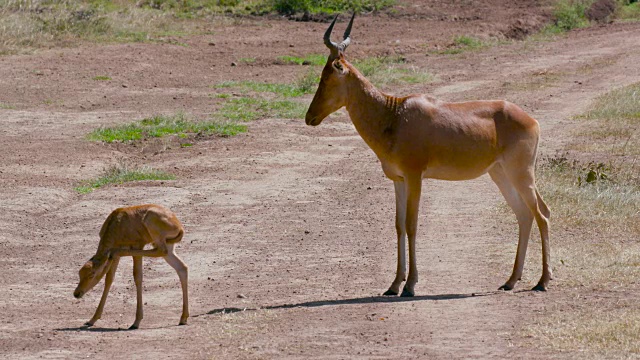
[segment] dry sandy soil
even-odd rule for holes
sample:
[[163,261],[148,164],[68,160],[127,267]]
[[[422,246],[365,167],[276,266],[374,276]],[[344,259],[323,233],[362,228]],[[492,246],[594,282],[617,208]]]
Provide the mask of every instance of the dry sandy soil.
[[[0,270],[0,358],[400,358],[581,358],[580,354],[551,350],[524,337],[522,329],[560,303],[579,303],[579,298],[603,296],[562,287],[570,272],[559,270],[547,293],[526,292],[540,276],[539,238],[534,234],[523,280],[514,292],[495,291],[509,276],[515,254],[516,228],[498,227],[501,195],[487,176],[468,182],[425,181],[418,242],[418,265],[421,275],[414,298],[379,297],[394,278],[396,253],[393,186],[344,113],[326,120],[319,128],[306,127],[303,120],[266,119],[250,123],[248,133],[230,138],[207,138],[188,148],[148,149],[142,146],[100,144],[86,141],[84,135],[99,126],[123,123],[160,113],[172,114],[179,110],[198,115],[213,113],[223,100],[211,97],[212,85],[227,80],[291,81],[307,68],[273,63],[276,56],[325,53],[321,35],[328,24],[272,19],[211,22],[212,35],[179,39],[189,46],[162,44],[85,45],[75,48],[45,50],[35,54],[0,57],[0,102],[14,108],[0,110]],[[505,6],[494,0],[478,5],[437,3],[427,8],[415,0],[393,15],[365,15],[356,19],[349,53],[355,57],[402,53],[410,64],[431,71],[438,79],[433,83],[389,87],[384,90],[398,95],[422,91],[446,100],[497,98],[516,102],[541,122],[542,130],[541,154],[552,154],[561,149],[574,124],[572,116],[583,112],[594,97],[614,87],[640,81],[640,24],[612,24],[576,31],[552,41],[518,41],[458,55],[438,55],[428,50],[448,45],[454,35],[503,36],[519,26],[534,28],[548,18],[549,8],[533,2]],[[178,277],[162,260],[144,260],[145,317],[138,331],[124,330],[134,321],[135,297],[130,261],[122,261],[103,316],[93,329],[82,328],[97,306],[101,284],[79,301],[72,297],[79,267],[96,251],[99,227],[113,208],[142,203],[161,203],[171,208],[185,224],[187,233],[177,252],[190,267],[191,316],[188,326],[177,326],[181,301]],[[109,186],[81,196],[73,190],[80,180],[96,177],[119,157],[174,173],[178,180]],[[241,58],[257,58],[254,64],[229,65]],[[107,74],[114,80],[102,83],[91,78]],[[562,241],[562,233],[552,233],[551,244]],[[545,74],[555,74],[551,83],[538,79]]]

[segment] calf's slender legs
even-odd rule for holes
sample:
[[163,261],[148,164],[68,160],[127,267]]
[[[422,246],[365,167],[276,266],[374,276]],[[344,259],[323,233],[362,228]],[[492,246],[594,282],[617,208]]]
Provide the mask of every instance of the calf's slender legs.
[[188,299],[188,269],[187,265],[183,262],[181,258],[176,255],[174,251],[174,244],[168,244],[168,255],[164,258],[169,265],[176,270],[180,280],[181,284],[183,299],[183,307],[182,314],[180,320],[179,325],[186,325],[189,316]]
[[136,288],[137,303],[136,310],[136,315],[134,323],[130,326],[129,330],[138,329],[140,323],[143,318],[143,311],[142,288],[142,282],[143,278],[142,269],[142,256],[133,256],[133,273],[134,281]]
[[99,305],[95,312],[93,316],[89,321],[84,324],[87,326],[93,326],[97,320],[101,318],[110,288],[113,282],[114,277],[118,266],[119,261],[118,257],[111,260],[110,267],[107,272],[105,280],[105,284]]

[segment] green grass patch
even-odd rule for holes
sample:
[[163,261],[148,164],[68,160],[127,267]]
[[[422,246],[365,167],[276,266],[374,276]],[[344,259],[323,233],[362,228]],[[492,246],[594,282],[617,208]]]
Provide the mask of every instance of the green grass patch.
[[172,116],[159,115],[144,119],[133,123],[121,125],[113,127],[105,127],[97,129],[86,136],[90,141],[103,141],[109,143],[118,141],[123,142],[139,140],[147,138],[161,137],[174,134],[180,137],[185,137],[189,134],[195,134],[199,133],[223,136],[232,136],[247,131],[246,126],[230,122],[212,121],[193,121],[189,119],[182,112]]
[[250,91],[257,92],[269,92],[286,97],[298,97],[307,94],[313,93],[320,79],[318,75],[316,75],[311,71],[300,77],[293,84],[275,83],[264,83],[252,81],[228,81],[212,86],[217,89],[230,88],[234,88],[246,92]]
[[96,189],[111,184],[120,184],[133,181],[154,180],[174,180],[175,176],[174,175],[147,167],[138,168],[132,167],[121,161],[117,164],[110,167],[105,170],[103,175],[95,179],[85,181],[75,189],[78,193],[85,194],[91,192]]
[[470,36],[465,35],[455,36],[449,47],[443,50],[438,50],[433,53],[440,54],[445,54],[449,55],[458,54],[468,51],[477,50],[485,47],[490,46],[490,44],[480,39]]
[[8,110],[15,109],[15,106],[3,103],[0,103],[0,109],[6,109]]
[[112,78],[108,76],[97,76],[93,77],[93,80],[100,81],[108,81],[112,80]]
[[229,121],[251,121],[264,118],[303,118],[307,109],[307,105],[299,102],[286,100],[270,100],[245,97],[230,99],[220,110],[218,113],[219,116]]
[[281,95],[287,97],[296,97],[304,95],[306,93],[300,90],[295,84],[269,83],[264,83],[252,81],[227,81],[215,85],[212,87],[219,89],[230,88],[237,89],[246,93],[247,91],[260,92],[269,92]]
[[[251,81],[229,81],[212,86],[218,89],[233,88],[248,96],[232,98],[226,94],[217,97],[228,99],[217,113],[218,117],[227,121],[238,122],[244,122],[267,118],[304,118],[308,105],[301,102],[286,99],[314,93],[320,79],[312,69],[297,78],[294,83],[262,83]],[[275,100],[272,95],[267,100],[262,93],[270,93],[275,95]]]
[[427,83],[434,80],[434,76],[425,70],[415,67],[407,65],[405,59],[400,56],[392,56],[388,57],[373,57],[356,60],[352,63],[361,73],[377,86],[381,86],[405,84]]
[[248,64],[252,64],[256,62],[256,59],[254,58],[241,58],[237,61]]
[[319,54],[310,54],[303,57],[291,56],[281,56],[277,58],[277,62],[287,64],[308,65],[312,65],[319,66],[324,65],[327,61],[327,56]]
[[454,38],[454,45],[468,48],[472,49],[479,48],[484,46],[484,42],[476,38],[470,36],[462,35]]

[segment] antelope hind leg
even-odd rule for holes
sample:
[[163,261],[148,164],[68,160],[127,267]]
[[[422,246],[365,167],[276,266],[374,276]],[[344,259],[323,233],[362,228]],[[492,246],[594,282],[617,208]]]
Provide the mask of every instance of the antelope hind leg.
[[179,277],[181,285],[183,298],[183,305],[182,316],[181,314],[179,325],[186,325],[189,316],[188,297],[188,266],[174,253],[174,244],[168,244],[168,255],[164,258],[171,267],[175,269]]
[[142,290],[142,256],[133,256],[133,270],[134,280],[136,288],[137,302],[136,313],[136,317],[134,323],[128,328],[131,330],[138,329],[140,323],[143,318],[143,313]]
[[521,278],[523,272],[524,264],[533,221],[533,215],[514,186],[507,177],[500,165],[499,165],[489,171],[489,173],[492,179],[496,184],[508,204],[515,214],[519,228],[519,237],[515,261],[514,264],[512,274],[505,284],[498,289],[507,291],[512,290]]
[[405,228],[407,233],[408,242],[409,264],[409,274],[401,295],[403,297],[413,297],[415,284],[418,282],[418,275],[416,253],[416,241],[420,200],[421,194],[422,180],[421,173],[416,174],[410,174],[405,178],[407,199]]

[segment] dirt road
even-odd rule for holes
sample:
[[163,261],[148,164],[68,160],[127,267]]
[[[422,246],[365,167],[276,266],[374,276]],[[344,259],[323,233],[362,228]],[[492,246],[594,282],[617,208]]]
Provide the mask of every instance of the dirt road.
[[[557,268],[549,293],[526,292],[540,277],[539,238],[534,234],[523,280],[514,292],[495,291],[509,276],[515,254],[516,225],[508,232],[497,225],[501,195],[487,176],[469,182],[425,182],[418,241],[419,281],[414,299],[379,297],[394,278],[396,253],[392,183],[385,178],[373,153],[368,149],[344,114],[326,120],[319,128],[306,127],[303,120],[267,119],[249,123],[249,133],[230,138],[210,138],[191,147],[148,151],[128,145],[109,145],[86,142],[84,135],[100,125],[124,123],[150,115],[181,110],[196,114],[210,114],[216,105],[210,86],[224,80],[263,79],[269,81],[290,81],[300,69],[266,61],[288,52],[299,54],[325,52],[320,35],[326,25],[271,20],[219,27],[215,36],[186,39],[189,47],[155,44],[111,45],[49,50],[32,55],[0,57],[0,100],[13,108],[0,110],[2,155],[0,159],[0,314],[0,355],[7,358],[266,358],[579,358],[575,355],[541,348],[522,336],[522,329],[557,303],[575,301],[576,294],[563,288],[563,278],[571,275]],[[559,151],[575,123],[571,116],[583,112],[591,99],[611,88],[640,81],[638,24],[617,24],[577,31],[550,42],[517,42],[452,56],[429,53],[419,46],[431,35],[435,42],[446,43],[452,34],[475,30],[452,22],[435,29],[431,18],[362,18],[354,26],[353,56],[379,55],[390,49],[437,76],[435,83],[389,87],[391,93],[427,92],[446,100],[503,98],[519,104],[542,123],[542,155]],[[188,231],[178,251],[190,268],[191,315],[189,326],[178,327],[181,299],[177,275],[161,260],[145,260],[145,318],[138,332],[123,331],[133,322],[135,298],[130,261],[122,261],[102,320],[91,330],[80,326],[91,317],[101,293],[100,286],[79,301],[72,297],[79,268],[95,251],[100,226],[112,208],[148,202],[164,204],[176,212]],[[82,196],[73,190],[78,181],[96,176],[119,156],[177,174],[178,180],[134,183],[103,188]],[[258,58],[257,64],[229,65],[242,56]],[[92,77],[108,73],[114,81],[98,83]],[[424,31],[396,44],[394,36]],[[552,232],[551,243],[562,241],[562,234]],[[281,34],[296,33],[293,39]]]

